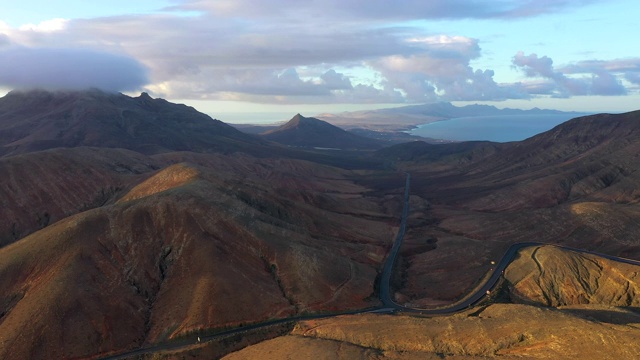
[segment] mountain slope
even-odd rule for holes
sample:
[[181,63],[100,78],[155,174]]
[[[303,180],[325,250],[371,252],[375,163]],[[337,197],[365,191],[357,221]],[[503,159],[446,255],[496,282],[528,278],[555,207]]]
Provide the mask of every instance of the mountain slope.
[[268,140],[291,146],[342,149],[375,149],[383,147],[383,143],[372,139],[359,136],[348,132],[330,124],[324,121],[313,118],[307,118],[297,114],[287,123],[275,129],[263,133],[262,137]]
[[159,171],[133,187],[116,202],[68,217],[0,249],[0,358],[71,358],[124,350],[174,337],[202,328],[221,328],[308,312],[365,307],[377,301],[372,295],[376,271],[394,234],[397,209],[389,207],[388,201],[367,195],[371,190],[352,183],[350,172],[297,160],[277,159],[256,159],[243,155],[194,154],[203,165],[175,164]]
[[151,154],[174,151],[222,152],[252,149],[263,144],[260,140],[184,105],[174,104],[162,99],[152,99],[146,92],[134,98],[122,94],[108,93],[98,90],[63,92],[51,92],[34,90],[27,92],[12,91],[0,100],[0,155],[4,156],[59,147],[96,146],[114,148],[124,148],[147,154]]
[[[549,131],[520,142],[501,144],[486,144],[461,152],[449,151],[452,145],[445,145],[434,154],[434,145],[411,144],[412,148],[399,146],[392,153],[406,156],[398,164],[401,169],[412,173],[412,192],[416,200],[412,210],[412,225],[408,231],[406,241],[408,248],[402,255],[402,276],[398,283],[398,296],[408,302],[434,304],[450,301],[461,296],[491,268],[490,262],[502,256],[509,244],[531,241],[556,243],[634,259],[640,259],[640,175],[640,164],[637,160],[640,149],[640,111],[621,114],[603,114],[573,119]],[[430,248],[423,245],[428,239],[433,243]]]
[[106,204],[117,194],[144,178],[148,174],[164,166],[162,162],[135,152],[123,149],[113,149],[80,147],[78,148],[61,148],[0,158],[0,234],[0,247],[17,240],[35,231],[73,214]]

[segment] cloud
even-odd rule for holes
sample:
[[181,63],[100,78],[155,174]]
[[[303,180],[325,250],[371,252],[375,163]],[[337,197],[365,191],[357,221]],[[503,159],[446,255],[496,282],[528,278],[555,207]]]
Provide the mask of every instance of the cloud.
[[640,85],[640,72],[632,72],[625,74],[625,76],[626,80],[634,84],[639,85]]
[[11,42],[9,37],[6,34],[0,33],[0,47],[4,47],[5,46],[10,45]]
[[61,18],[54,18],[56,19],[47,20],[42,22],[38,24],[27,24],[20,26],[19,30],[24,31],[47,32],[51,32],[58,31],[64,29],[69,20]]
[[525,55],[521,50],[512,59],[513,65],[522,71],[528,78],[539,78],[547,80],[547,82],[537,82],[530,86],[525,86],[532,94],[545,95],[551,95],[555,97],[565,97],[587,95],[626,95],[628,91],[621,81],[620,76],[633,80],[635,75],[640,73],[640,59],[633,59],[606,61],[590,60],[567,65],[556,69],[553,65],[553,60],[546,56],[540,57],[536,54]]
[[620,80],[622,78],[634,84],[640,84],[640,58],[628,58],[626,59],[617,59],[605,61],[601,60],[594,60],[582,61],[562,67],[560,71],[569,74],[592,74],[596,87],[602,91],[612,94],[626,94],[626,89],[622,84]]
[[517,87],[500,85],[493,80],[494,72],[490,70],[473,69],[470,65],[470,61],[480,56],[480,48],[477,40],[459,36],[433,36],[419,39],[409,39],[410,43],[418,43],[422,49],[422,53],[415,55],[394,55],[381,58],[370,62],[371,66],[382,74],[391,87],[399,89],[405,93],[408,100],[414,102],[427,102],[439,100],[502,100],[510,98],[528,98],[527,94]]
[[620,79],[637,84],[640,78],[633,68],[639,64],[632,61],[602,64],[589,63],[573,64],[582,68],[599,67],[588,71],[554,67],[551,58],[517,54],[513,64],[524,72],[527,81],[509,84],[496,83],[494,70],[471,65],[482,55],[480,40],[468,37],[430,33],[425,28],[402,25],[404,20],[487,18],[512,19],[568,10],[586,5],[592,1],[553,0],[537,1],[501,0],[489,2],[477,0],[404,0],[401,7],[384,0],[318,1],[276,0],[176,0],[167,13],[120,16],[91,19],[57,19],[14,29],[0,23],[0,85],[11,87],[106,87],[119,90],[132,90],[142,86],[153,95],[176,99],[226,99],[281,103],[402,102],[424,102],[444,100],[502,100],[552,94],[559,97],[593,93],[621,93],[624,87]]
[[342,90],[353,89],[353,86],[349,78],[342,74],[336,72],[335,70],[331,69],[324,73],[320,77],[323,83],[328,89],[333,90]]
[[178,5],[168,8],[169,10],[188,11],[199,11],[211,14],[219,14],[225,16],[237,16],[259,18],[279,16],[284,17],[298,17],[303,19],[318,18],[326,18],[342,20],[346,18],[350,19],[354,18],[372,20],[380,19],[393,20],[446,19],[459,19],[474,18],[478,19],[497,18],[515,18],[530,17],[557,12],[570,8],[582,7],[596,1],[590,0],[556,0],[534,1],[508,0],[495,0],[490,2],[479,0],[404,0],[399,4],[393,4],[386,0],[335,0],[313,1],[279,0],[266,1],[256,0],[218,0],[214,1],[200,0],[178,0]]
[[18,89],[40,88],[53,90],[58,89],[70,90],[75,89],[98,88],[111,91],[125,91],[138,89],[147,83],[146,70],[140,63],[131,58],[119,55],[83,49],[43,48],[35,49],[23,47],[10,47],[0,50],[0,86]]

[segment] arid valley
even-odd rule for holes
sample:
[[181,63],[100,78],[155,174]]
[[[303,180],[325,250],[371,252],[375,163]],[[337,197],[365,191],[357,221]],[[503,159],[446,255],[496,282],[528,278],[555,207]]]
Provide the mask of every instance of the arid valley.
[[0,9],[0,360],[375,359],[537,359],[640,360],[640,56],[636,42],[640,2],[628,0],[479,1],[475,0],[319,0],[139,0],[81,1],[5,0]]
[[[1,358],[259,358],[299,358],[551,358],[613,354],[633,359],[640,351],[631,340],[640,335],[638,262],[621,262],[619,258],[639,259],[638,166],[640,113],[580,117],[525,141],[505,143],[477,142],[432,144],[417,140],[394,145],[350,133],[320,120],[297,115],[287,124],[259,136],[243,133],[194,109],[141,94],[138,98],[95,90],[74,92],[12,92],[0,100],[1,178],[0,320]],[[383,269],[397,241],[401,241],[386,281]],[[295,146],[279,144],[274,134],[293,132],[281,139],[295,139]],[[517,249],[506,257],[510,245],[535,242]],[[391,300],[382,299],[385,280]]]

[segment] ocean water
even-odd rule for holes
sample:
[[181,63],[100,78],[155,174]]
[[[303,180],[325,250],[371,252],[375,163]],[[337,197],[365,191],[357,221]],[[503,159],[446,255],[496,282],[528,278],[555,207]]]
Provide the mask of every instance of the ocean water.
[[517,115],[462,117],[421,125],[414,129],[409,131],[410,134],[430,138],[460,141],[485,140],[499,142],[520,141],[550,129],[564,122],[580,115],[572,114],[551,114],[547,115]]

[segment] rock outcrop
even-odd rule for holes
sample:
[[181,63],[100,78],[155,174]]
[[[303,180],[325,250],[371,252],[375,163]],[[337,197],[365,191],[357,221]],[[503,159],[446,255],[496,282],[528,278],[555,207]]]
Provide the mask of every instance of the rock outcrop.
[[[367,314],[301,322],[289,335],[260,343],[228,355],[225,359],[237,359],[258,358],[267,360],[289,358],[371,359],[524,359],[632,359],[640,357],[640,344],[636,341],[640,333],[640,316],[632,312],[608,308],[594,307],[585,312],[539,308],[525,305],[495,304],[478,313],[468,313],[445,317],[423,318]],[[609,323],[595,321],[585,313],[612,313],[618,315],[617,320]]]
[[504,275],[509,284],[510,294],[513,301],[529,303],[555,307],[582,304],[598,304],[612,306],[631,306],[636,307],[640,305],[640,266],[617,262],[593,255],[576,252],[552,246],[529,247],[520,251],[518,258],[511,263],[505,271]]

